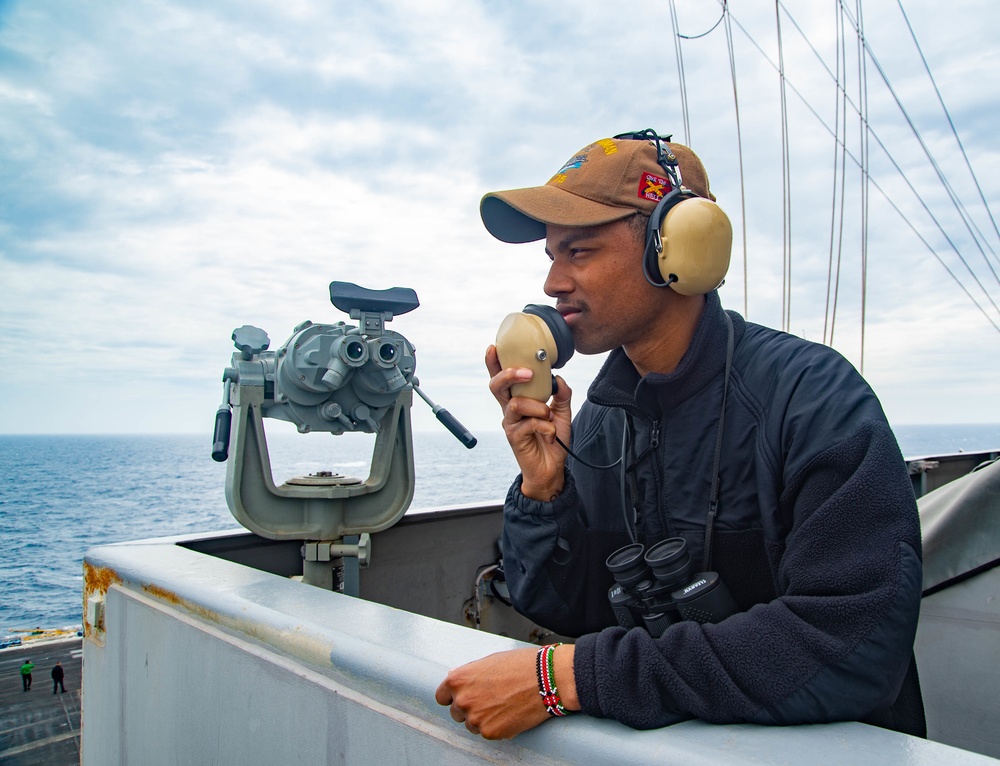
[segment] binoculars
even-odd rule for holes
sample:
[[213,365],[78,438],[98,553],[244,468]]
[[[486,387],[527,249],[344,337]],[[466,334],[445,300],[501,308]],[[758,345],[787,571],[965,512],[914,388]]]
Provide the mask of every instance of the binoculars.
[[716,572],[691,573],[693,568],[684,538],[675,537],[664,540],[646,549],[642,543],[634,543],[617,550],[608,557],[606,564],[616,581],[607,594],[619,626],[626,628],[644,626],[651,635],[658,638],[670,626],[684,620],[691,620],[702,624],[719,622],[740,610]]

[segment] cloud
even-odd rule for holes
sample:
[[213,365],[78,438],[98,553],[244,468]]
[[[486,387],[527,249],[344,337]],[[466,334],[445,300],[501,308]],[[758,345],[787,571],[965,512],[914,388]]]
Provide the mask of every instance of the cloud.
[[[612,9],[605,4],[554,5],[536,2],[244,3],[73,4],[43,0],[3,5],[0,47],[0,326],[13,354],[0,420],[2,432],[209,431],[236,325],[264,327],[276,347],[299,322],[345,319],[328,302],[327,285],[333,278],[375,288],[403,285],[416,289],[422,306],[392,323],[418,346],[418,375],[425,392],[472,427],[496,428],[499,410],[486,389],[483,353],[504,314],[547,299],[540,288],[548,265],[540,245],[505,246],[485,235],[477,214],[484,191],[542,183],[570,154],[601,135],[651,126],[690,142],[706,160],[715,192],[735,223],[737,242],[723,300],[755,321],[780,326],[783,314],[782,187],[791,189],[791,331],[821,341],[834,322],[827,304],[827,274],[840,262],[835,344],[861,366],[860,170],[846,159],[843,245],[830,237],[840,222],[829,210],[836,187],[832,128],[844,114],[828,72],[836,62],[834,14],[807,3],[787,3],[783,24],[788,95],[791,175],[784,181],[774,14],[733,8],[747,230],[745,276],[740,158],[724,28],[682,44],[689,120],[683,119],[669,8]],[[979,253],[887,91],[869,68],[868,114],[871,124],[968,260],[965,267],[877,145],[871,144],[871,176],[911,223],[870,188],[865,311],[865,370],[893,418],[902,422],[982,420],[998,393],[997,333],[913,232],[911,224],[938,252],[961,277],[997,322],[990,252]],[[999,12],[958,1],[945,20],[924,9],[911,10],[911,20],[990,203],[998,193],[992,125],[998,96],[992,42]],[[998,243],[896,9],[865,9],[866,34],[882,65],[993,250]],[[679,3],[679,26],[689,35],[712,27],[719,10],[707,4]],[[565,371],[579,401],[601,360],[576,357]],[[848,94],[857,106],[857,51],[846,47]],[[860,157],[858,118],[850,108],[846,146]],[[414,405],[417,428],[437,428],[421,404]],[[791,18],[809,35],[816,52],[800,40]]]

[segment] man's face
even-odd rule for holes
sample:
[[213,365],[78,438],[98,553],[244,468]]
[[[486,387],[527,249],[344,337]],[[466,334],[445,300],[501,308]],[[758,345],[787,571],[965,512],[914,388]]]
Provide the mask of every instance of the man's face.
[[556,306],[571,329],[576,350],[584,354],[598,354],[623,345],[628,353],[630,346],[655,340],[657,321],[661,317],[667,291],[653,287],[645,279],[642,269],[643,244],[630,225],[623,220],[595,227],[575,228],[547,225],[546,251],[552,262],[544,287],[546,294],[556,299]]

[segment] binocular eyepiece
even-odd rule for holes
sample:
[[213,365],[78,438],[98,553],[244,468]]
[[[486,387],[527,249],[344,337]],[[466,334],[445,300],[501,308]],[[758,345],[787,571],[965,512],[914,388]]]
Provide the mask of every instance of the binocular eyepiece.
[[606,564],[616,582],[609,590],[608,597],[619,625],[625,629],[643,625],[653,637],[659,637],[671,625],[684,620],[691,620],[702,624],[719,622],[740,610],[716,572],[692,573],[693,567],[684,538],[675,537],[664,540],[646,549],[642,543],[634,543],[617,550],[608,557]]

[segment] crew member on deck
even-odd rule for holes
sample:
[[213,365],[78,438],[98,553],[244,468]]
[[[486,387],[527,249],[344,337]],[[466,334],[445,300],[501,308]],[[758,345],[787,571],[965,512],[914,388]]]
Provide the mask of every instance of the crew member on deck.
[[32,681],[32,670],[36,666],[27,658],[20,668],[20,673],[22,681],[23,691],[26,692],[31,689]]
[[53,680],[53,694],[55,694],[61,690],[61,693],[65,693],[64,678],[65,673],[60,661],[57,661],[51,672],[51,676]]
[[[691,718],[720,723],[794,724],[855,720],[922,736],[926,729],[912,649],[920,605],[921,545],[916,505],[904,462],[876,395],[851,364],[830,348],[749,322],[722,307],[718,291],[730,254],[715,251],[714,233],[700,223],[698,209],[717,220],[706,171],[694,151],[648,131],[596,141],[577,152],[544,186],[486,194],[480,212],[488,231],[503,242],[543,241],[551,265],[543,287],[568,325],[577,352],[609,355],[574,419],[569,386],[560,377],[548,403],[511,394],[511,386],[531,379],[531,370],[501,366],[495,346],[485,353],[491,390],[502,408],[505,433],[521,470],[506,498],[502,544],[504,570],[514,606],[522,615],[576,642],[495,654],[450,671],[435,695],[467,729],[491,739],[511,737],[552,717],[580,711],[646,730]],[[621,627],[608,598],[615,581],[605,562],[611,554],[634,541],[645,546],[681,539],[698,571],[714,571],[731,593],[735,612],[715,623],[683,618],[654,636],[646,626]],[[672,252],[695,252],[694,260],[674,263]]]

